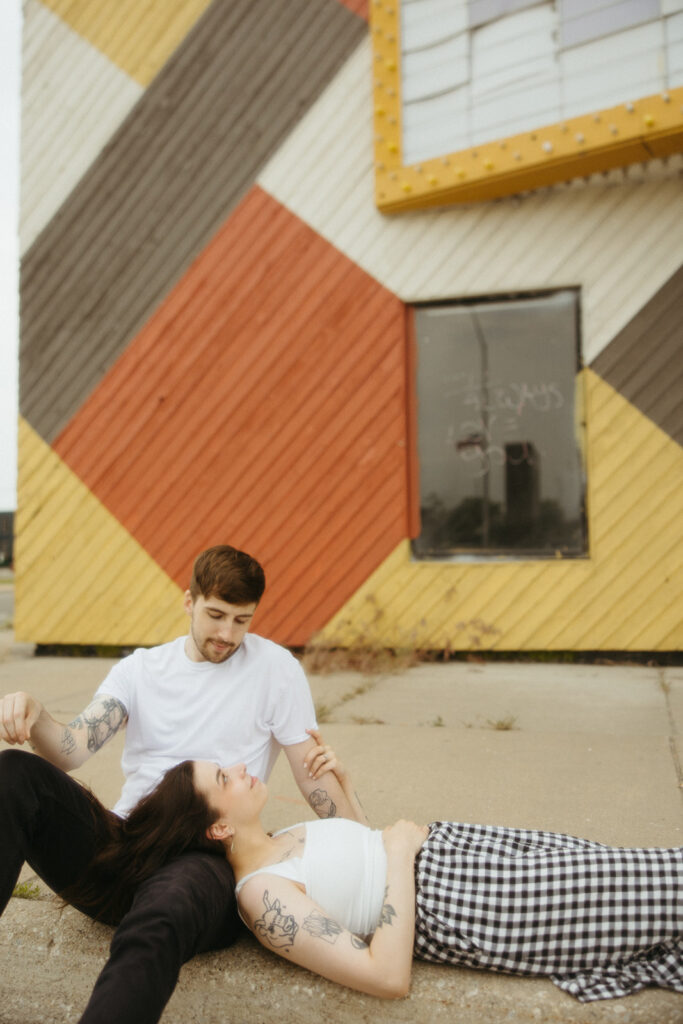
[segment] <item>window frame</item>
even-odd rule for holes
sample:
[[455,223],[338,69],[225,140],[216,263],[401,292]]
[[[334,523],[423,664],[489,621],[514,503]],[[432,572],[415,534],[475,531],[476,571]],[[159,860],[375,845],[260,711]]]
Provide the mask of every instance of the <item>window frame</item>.
[[[437,564],[522,562],[543,563],[554,562],[559,564],[578,563],[592,559],[589,508],[587,398],[585,390],[585,368],[582,340],[582,306],[580,285],[559,287],[458,297],[451,296],[410,302],[405,305],[406,340],[408,452],[407,457],[408,505],[408,520],[411,560],[417,564]],[[559,554],[555,551],[532,553],[512,549],[494,548],[479,550],[464,547],[461,551],[428,555],[417,553],[415,544],[421,532],[421,510],[418,391],[418,365],[419,357],[415,310],[448,306],[468,306],[539,299],[568,291],[576,294],[576,366],[574,396],[574,422],[580,426],[582,470],[581,491],[581,517],[583,525],[584,549],[581,553]]]

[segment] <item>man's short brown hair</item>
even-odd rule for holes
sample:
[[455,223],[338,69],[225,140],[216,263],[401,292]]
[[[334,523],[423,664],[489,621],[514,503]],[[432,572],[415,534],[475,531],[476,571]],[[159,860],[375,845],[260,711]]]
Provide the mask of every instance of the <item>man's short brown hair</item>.
[[201,594],[205,599],[216,597],[230,604],[243,605],[259,602],[265,588],[265,573],[259,562],[251,556],[228,545],[220,545],[205,550],[195,559],[190,587],[193,601]]

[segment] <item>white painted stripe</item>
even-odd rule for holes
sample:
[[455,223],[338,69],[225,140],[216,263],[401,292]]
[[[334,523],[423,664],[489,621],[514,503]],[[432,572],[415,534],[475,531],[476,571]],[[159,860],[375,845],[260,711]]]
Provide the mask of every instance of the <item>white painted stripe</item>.
[[20,248],[24,253],[67,197],[145,90],[37,0],[27,0],[24,12],[21,147]]
[[404,301],[454,298],[519,290],[580,286],[582,290],[584,359],[590,363],[683,262],[683,235],[671,226],[683,222],[682,158],[651,162],[572,184],[499,201],[388,216],[379,214],[374,204],[371,110],[371,59],[369,42],[364,41],[260,174],[258,184]]

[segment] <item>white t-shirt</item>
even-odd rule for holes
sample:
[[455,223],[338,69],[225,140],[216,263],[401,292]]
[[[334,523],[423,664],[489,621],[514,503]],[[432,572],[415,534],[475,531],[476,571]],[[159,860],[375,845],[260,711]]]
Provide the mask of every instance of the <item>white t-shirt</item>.
[[280,748],[310,739],[305,730],[317,725],[309,687],[301,665],[284,647],[248,632],[236,652],[224,663],[193,662],[185,653],[185,636],[151,649],[139,649],[115,665],[97,690],[96,696],[112,696],[123,704],[128,714],[122,765],[126,781],[114,811],[124,817],[142,796],[151,790],[167,769],[186,759],[213,761],[223,766],[245,763],[249,773],[267,781]]

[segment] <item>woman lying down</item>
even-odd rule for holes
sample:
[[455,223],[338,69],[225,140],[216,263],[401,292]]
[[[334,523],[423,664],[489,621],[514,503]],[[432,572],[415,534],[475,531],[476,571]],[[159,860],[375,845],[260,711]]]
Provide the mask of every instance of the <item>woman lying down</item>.
[[[651,985],[683,992],[683,849],[618,849],[575,837],[547,832],[437,821],[426,827],[402,820],[381,832],[341,818],[306,821],[270,836],[259,819],[268,798],[266,784],[248,774],[244,765],[222,768],[213,763],[187,761],[169,770],[155,790],[141,801],[93,867],[89,884],[100,889],[105,876],[112,885],[129,870],[133,850],[138,883],[165,861],[191,848],[209,849],[227,858],[234,872],[239,913],[248,927],[267,949],[330,980],[374,996],[393,998],[408,994],[413,958],[523,975],[545,976],[582,1002],[625,995]],[[363,818],[348,773],[314,731],[318,745],[308,765],[314,776],[334,770],[347,795]],[[88,902],[87,881],[80,891],[68,894],[71,901]],[[136,843],[136,835],[157,835],[154,845]],[[173,830],[158,830],[161,822],[175,821]],[[146,847],[149,864],[139,853]]]

